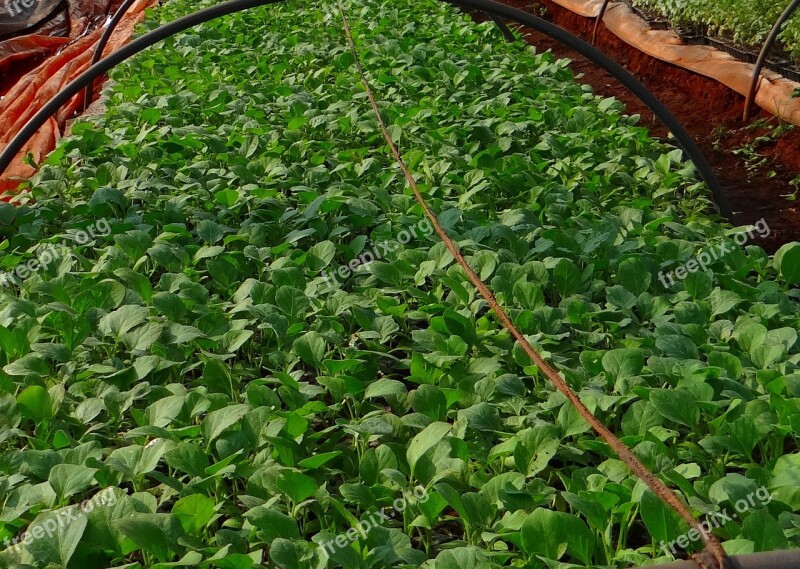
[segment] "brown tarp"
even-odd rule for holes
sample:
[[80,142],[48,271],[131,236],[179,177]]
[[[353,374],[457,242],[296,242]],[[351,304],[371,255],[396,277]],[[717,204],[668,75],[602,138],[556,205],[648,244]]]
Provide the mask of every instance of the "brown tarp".
[[[1,151],[27,121],[62,88],[89,67],[96,45],[104,29],[96,24],[105,21],[107,10],[120,4],[115,0],[94,0],[86,1],[70,0],[64,19],[70,30],[70,37],[57,37],[41,34],[22,35],[0,43],[0,146]],[[35,170],[23,162],[23,157],[30,152],[37,162],[42,160],[56,145],[67,120],[73,117],[83,105],[83,93],[72,98],[29,142],[0,179],[0,192],[14,189]],[[115,30],[106,48],[106,54],[119,48],[129,40],[137,23],[144,17],[144,9],[154,4],[155,0],[138,0],[128,11]]]
[[23,75],[31,70],[45,58],[93,28],[100,27],[119,5],[122,0],[36,0],[36,6],[46,6],[47,9],[37,8],[34,13],[30,13],[25,21],[30,24],[11,36],[3,33],[3,22],[9,23],[14,17],[10,12],[34,0],[3,0],[0,4],[0,95],[4,94]]

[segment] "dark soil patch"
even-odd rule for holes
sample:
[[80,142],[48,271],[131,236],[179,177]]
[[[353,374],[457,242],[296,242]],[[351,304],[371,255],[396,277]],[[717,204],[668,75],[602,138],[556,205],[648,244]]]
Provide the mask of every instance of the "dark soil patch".
[[[800,127],[778,135],[771,135],[779,120],[764,111],[748,125],[741,122],[745,98],[716,81],[646,55],[621,40],[600,24],[595,46],[626,68],[666,105],[696,140],[714,169],[734,211],[733,223],[743,225],[765,219],[772,231],[771,235],[759,243],[772,253],[785,242],[800,241],[800,203],[787,200],[784,196],[793,193],[796,188],[789,183],[800,174]],[[616,98],[626,104],[628,113],[642,115],[642,125],[647,126],[655,137],[666,137],[667,131],[650,110],[620,83],[588,59],[546,36],[525,28],[525,38],[540,51],[552,51],[556,56],[572,59],[571,67],[580,81],[591,85],[599,95]],[[500,0],[505,4],[541,16],[587,41],[591,41],[595,20],[575,14],[549,0]],[[752,153],[749,159],[742,150],[749,146],[766,159],[762,164],[754,165]],[[479,13],[475,19],[483,19]]]

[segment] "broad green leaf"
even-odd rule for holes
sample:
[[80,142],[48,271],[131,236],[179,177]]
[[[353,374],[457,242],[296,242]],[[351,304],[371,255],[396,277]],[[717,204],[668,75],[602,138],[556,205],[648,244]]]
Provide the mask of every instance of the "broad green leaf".
[[640,350],[629,348],[624,348],[607,351],[603,356],[602,363],[604,370],[611,374],[614,379],[624,378],[638,376],[644,367],[644,358],[643,354]]
[[619,265],[618,272],[619,283],[632,293],[637,296],[649,289],[652,278],[652,276],[646,264],[640,258],[632,257],[625,260]]
[[300,539],[300,532],[297,523],[294,519],[287,515],[274,509],[262,506],[258,506],[245,513],[245,518],[254,526],[259,530],[259,538],[268,543],[277,538],[294,539]]
[[783,529],[776,519],[766,509],[759,509],[748,514],[742,525],[742,536],[754,543],[754,549],[756,552],[779,551],[784,550],[790,546]]
[[249,406],[241,404],[235,404],[210,412],[202,422],[202,428],[204,437],[208,445],[209,445],[224,432],[235,424],[250,410]]
[[58,497],[61,501],[75,494],[82,492],[89,487],[93,480],[97,469],[74,464],[57,464],[51,469],[49,474],[48,481]]
[[382,378],[369,384],[365,390],[364,397],[367,398],[393,396],[402,397],[407,394],[407,390],[405,386],[402,382],[385,378]]
[[800,284],[800,243],[792,242],[784,245],[775,253],[774,264],[784,279],[791,284]]
[[31,420],[37,423],[51,419],[53,417],[53,413],[51,397],[46,389],[37,385],[32,385],[21,392],[17,397],[17,407],[23,417]]
[[320,368],[325,357],[326,347],[325,339],[318,333],[314,331],[310,331],[294,341],[293,348],[303,362],[318,369]]
[[152,554],[160,561],[169,561],[173,553],[179,546],[179,539],[183,537],[184,532],[178,517],[171,514],[159,513],[149,513],[147,514],[134,514],[127,518],[117,520],[113,523],[119,531],[136,544],[139,548]]
[[124,334],[145,321],[149,312],[146,307],[133,305],[126,305],[104,316],[99,323],[99,329],[103,334],[117,338],[119,338]]
[[429,425],[414,437],[408,447],[406,454],[409,465],[413,473],[415,466],[420,457],[437,444],[450,432],[452,427],[450,424],[442,422],[434,422]]
[[[67,567],[83,535],[87,525],[87,518],[80,510],[78,506],[69,506],[63,509],[39,514],[31,524],[27,531],[34,537],[24,547],[42,567],[50,563],[60,566]],[[63,523],[62,519],[70,519],[69,523]],[[44,534],[36,540],[35,535]],[[67,514],[67,510],[71,510],[71,515]]]
[[320,453],[299,461],[298,464],[299,467],[311,470],[319,468],[335,458],[341,455],[343,451],[332,451],[330,452]]
[[319,488],[315,479],[303,473],[290,470],[286,470],[280,474],[276,483],[277,487],[289,497],[294,504],[302,502],[315,494]]
[[179,519],[184,530],[189,535],[200,535],[214,516],[216,511],[216,504],[214,500],[202,494],[193,494],[178,500],[172,508],[172,514]]
[[641,514],[642,519],[649,533],[656,542],[668,542],[681,535],[686,528],[686,525],[675,511],[649,490],[645,490],[640,502]]
[[677,423],[693,428],[698,426],[700,419],[700,408],[694,395],[688,391],[681,389],[654,389],[649,391],[649,400],[661,416]]
[[526,520],[521,529],[522,547],[527,553],[541,555],[549,559],[558,560],[566,553],[580,560],[586,564],[590,563],[595,544],[595,538],[593,532],[578,518],[567,513],[554,511],[538,507]]
[[575,263],[567,259],[561,259],[555,266],[553,270],[553,282],[559,295],[564,299],[578,291],[581,283],[581,274],[580,270]]

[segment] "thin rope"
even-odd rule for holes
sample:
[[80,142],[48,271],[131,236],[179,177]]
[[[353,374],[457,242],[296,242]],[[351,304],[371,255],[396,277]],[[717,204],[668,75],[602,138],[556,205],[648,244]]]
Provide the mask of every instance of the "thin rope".
[[465,271],[469,279],[491,307],[504,327],[510,332],[533,362],[540,368],[557,389],[571,402],[581,415],[614,451],[621,460],[627,464],[631,471],[647,485],[655,495],[674,510],[691,527],[695,528],[704,539],[706,555],[695,559],[704,568],[711,569],[711,562],[715,562],[717,569],[725,569],[727,556],[719,541],[704,528],[672,490],[650,471],[586,406],[566,382],[536,351],[512,322],[487,286],[470,267],[455,244],[446,232],[418,189],[417,182],[402,158],[392,139],[376,101],[359,56],[342,1],[337,0],[344,27],[344,31],[371,106],[376,116],[378,124],[394,158],[404,175],[424,213],[456,261]]

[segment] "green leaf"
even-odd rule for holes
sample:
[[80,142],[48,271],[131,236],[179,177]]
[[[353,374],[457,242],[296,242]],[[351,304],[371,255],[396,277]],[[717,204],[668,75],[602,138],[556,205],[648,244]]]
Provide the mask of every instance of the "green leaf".
[[276,482],[277,487],[289,497],[295,505],[302,502],[316,493],[319,488],[319,486],[314,478],[300,472],[288,470],[281,473]]
[[314,331],[310,331],[294,341],[293,348],[301,360],[305,363],[312,366],[317,369],[320,369],[326,353],[326,343],[324,338],[318,333]]
[[707,298],[713,289],[713,279],[710,272],[702,271],[691,273],[689,273],[684,281],[687,290],[693,299],[702,299]]
[[534,310],[545,304],[543,291],[541,285],[518,280],[513,286],[513,296],[515,300],[522,308],[526,308],[530,310]]
[[665,418],[680,424],[693,428],[697,428],[700,420],[700,409],[694,394],[684,389],[653,389],[649,391],[649,400],[660,414]]
[[203,435],[209,446],[218,437],[224,432],[239,421],[250,410],[249,406],[242,404],[234,404],[209,413],[203,421],[202,424]]
[[145,321],[149,312],[146,307],[133,305],[125,305],[101,318],[99,325],[100,331],[104,334],[115,338],[119,338],[124,334]]
[[132,230],[125,233],[114,235],[114,240],[119,247],[134,261],[138,260],[145,255],[147,251],[153,244],[153,240],[147,232],[139,230]]
[[514,464],[518,471],[527,476],[533,476],[545,469],[558,450],[560,443],[555,428],[551,427],[527,428],[518,434],[519,441],[513,449]]
[[37,423],[49,420],[53,417],[53,413],[51,397],[46,389],[37,385],[32,385],[21,392],[17,397],[17,406],[22,416]]
[[74,464],[59,464],[52,467],[49,474],[48,481],[58,497],[61,501],[75,494],[82,492],[89,487],[93,480],[97,469]]
[[171,514],[157,513],[139,513],[123,519],[119,519],[114,522],[115,527],[141,549],[153,555],[160,561],[165,562],[170,560],[172,553],[179,545],[179,540],[185,535],[178,517]]
[[618,273],[619,283],[634,295],[638,296],[649,289],[652,280],[652,276],[646,264],[638,258],[633,257],[624,260],[619,266]]
[[[39,514],[28,528],[28,533],[32,536],[43,534],[42,538],[30,540],[24,547],[42,567],[52,563],[62,567],[67,567],[83,535],[87,525],[87,517],[83,515],[78,506],[69,506],[63,509]],[[66,512],[69,508],[72,512],[68,518]],[[69,519],[70,523],[63,523],[61,519]]]
[[172,509],[172,514],[178,518],[185,532],[190,535],[201,535],[203,531],[215,515],[216,511],[216,504],[214,500],[202,494],[193,494],[177,500]]
[[226,189],[215,193],[215,198],[217,202],[226,207],[231,207],[238,201],[239,197],[239,192],[235,190],[231,189]]
[[474,345],[477,341],[477,336],[473,322],[469,319],[450,309],[444,311],[443,319],[446,328],[449,333],[462,339],[469,345]]
[[553,282],[559,295],[563,298],[570,296],[579,290],[581,283],[581,272],[577,265],[572,261],[568,259],[560,259],[553,269]]
[[603,369],[612,375],[615,380],[618,379],[638,376],[642,371],[644,367],[644,357],[641,350],[629,348],[623,348],[608,351],[603,356],[602,361]]
[[790,284],[800,284],[800,243],[793,242],[783,245],[776,253],[774,259],[775,266],[779,271],[782,277]]
[[389,396],[402,397],[406,396],[407,390],[405,386],[402,382],[385,378],[382,378],[369,384],[366,389],[364,395],[366,399],[377,397],[385,397]]
[[656,346],[664,355],[681,359],[698,359],[700,353],[692,340],[684,336],[673,334],[665,334],[657,337],[655,342]]
[[789,543],[783,529],[776,519],[766,509],[760,509],[749,514],[742,525],[742,536],[754,543],[754,550],[757,552],[780,551],[789,548]]
[[447,409],[447,399],[443,392],[438,388],[424,383],[415,390],[414,389],[411,403],[412,407],[416,412],[425,414],[435,420],[440,421],[446,419]]
[[300,290],[292,286],[285,285],[278,288],[275,298],[277,306],[289,317],[299,317],[310,304],[308,297]]
[[334,243],[326,240],[316,244],[309,250],[309,263],[312,269],[316,271],[320,271],[327,267],[335,257],[336,251],[336,247]]
[[300,559],[302,554],[298,550],[299,548],[292,542],[283,538],[276,538],[270,545],[270,558],[283,569],[301,569],[304,567]]
[[198,446],[193,443],[188,442],[184,442],[166,453],[164,457],[169,466],[182,472],[201,477],[205,475],[205,471],[210,465],[209,461],[205,452]]
[[582,417],[577,409],[571,403],[565,403],[559,410],[556,423],[560,430],[561,437],[563,438],[572,436],[589,431],[591,427],[587,421]]
[[649,490],[645,490],[640,502],[641,513],[642,519],[649,533],[656,542],[668,542],[676,538],[683,533],[687,526],[682,520],[679,515]]
[[320,453],[299,461],[298,466],[311,470],[318,468],[322,466],[342,454],[342,451],[332,451],[330,452]]
[[442,422],[434,422],[429,425],[414,437],[408,447],[406,455],[409,465],[413,473],[417,461],[429,450],[441,441],[443,437],[449,433],[452,427],[450,424]]
[[624,434],[629,436],[636,435],[642,436],[646,434],[650,428],[662,425],[663,419],[651,401],[635,401],[628,409],[623,416],[621,426]]
[[536,508],[524,522],[521,529],[522,546],[525,553],[540,555],[553,560],[559,560],[566,553],[586,564],[590,563],[595,544],[594,533],[577,517],[567,513],[554,511],[542,508]]
[[769,487],[775,489],[785,487],[800,488],[800,454],[796,453],[795,454],[787,455],[779,457],[772,472],[772,480]]
[[272,508],[262,506],[258,506],[245,513],[245,518],[254,526],[259,529],[259,538],[268,543],[277,538],[294,539],[300,539],[300,532],[296,521],[289,516]]
[[502,429],[502,425],[497,408],[485,402],[481,402],[460,411],[458,417],[466,419],[468,426],[473,429],[483,432],[496,432]]

